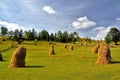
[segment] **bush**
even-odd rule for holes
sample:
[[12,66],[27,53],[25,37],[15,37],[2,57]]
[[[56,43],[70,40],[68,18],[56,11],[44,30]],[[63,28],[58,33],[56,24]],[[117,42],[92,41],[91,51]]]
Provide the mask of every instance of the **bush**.
[[34,41],[34,45],[37,45],[38,44],[38,40],[36,38]]
[[2,41],[7,41],[4,39],[2,39]]

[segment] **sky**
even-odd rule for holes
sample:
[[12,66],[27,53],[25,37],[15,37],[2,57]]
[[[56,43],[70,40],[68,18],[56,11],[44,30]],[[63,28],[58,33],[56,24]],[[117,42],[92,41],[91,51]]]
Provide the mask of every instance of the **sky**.
[[27,30],[34,28],[35,30],[40,31],[44,29],[48,31],[50,33],[54,33],[59,31],[59,30],[63,32],[63,31],[74,32],[74,31],[78,32],[80,37],[89,37],[93,39],[104,39],[104,38],[110,29],[111,27],[115,27],[119,29],[120,29],[120,0],[0,0],[0,26],[4,26],[8,28],[8,30],[22,29]]

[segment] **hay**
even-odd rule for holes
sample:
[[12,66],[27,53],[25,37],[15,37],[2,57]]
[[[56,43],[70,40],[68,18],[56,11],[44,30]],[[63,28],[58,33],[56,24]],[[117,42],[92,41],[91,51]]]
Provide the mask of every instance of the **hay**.
[[0,61],[4,60],[3,59],[1,52],[0,53]]
[[98,44],[92,48],[92,52],[93,54],[97,54],[98,53],[98,49],[100,46],[100,44]]
[[80,46],[83,46],[83,43],[80,43]]
[[74,48],[72,44],[70,47],[70,50],[74,50]]
[[66,43],[65,45],[64,43],[64,49],[68,48],[67,47]]
[[104,44],[101,44],[98,50],[98,58],[96,62],[96,64],[109,64],[111,61],[110,49],[108,45]]
[[24,67],[25,67],[25,62],[26,52],[26,48],[25,48],[21,46],[19,47],[14,51],[12,56],[11,59],[9,67],[10,68]]
[[54,46],[52,44],[50,51],[49,50],[49,55],[55,55]]
[[89,45],[87,44],[89,43],[85,43],[85,46]]

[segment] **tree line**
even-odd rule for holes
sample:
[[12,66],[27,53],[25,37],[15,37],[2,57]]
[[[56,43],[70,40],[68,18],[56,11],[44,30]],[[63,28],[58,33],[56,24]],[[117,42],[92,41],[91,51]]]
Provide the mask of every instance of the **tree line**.
[[[20,29],[13,30],[15,31],[12,30],[8,31],[9,30],[5,27],[3,26],[2,25],[0,29],[1,33],[0,31],[1,36],[6,36],[11,40],[18,41],[16,42],[20,43],[25,40],[34,41],[34,40],[37,41],[41,41],[41,40],[45,41],[49,41],[62,42],[74,42],[74,44],[77,40],[80,41],[84,39],[85,41],[90,42],[91,40],[89,37],[85,38],[80,38],[78,33],[76,32],[68,33],[67,31],[61,32],[63,31],[59,31],[55,33],[50,33],[46,30],[43,30],[39,32],[35,31],[34,27],[32,30],[27,30],[23,31],[22,29],[18,30]],[[107,34],[104,39],[107,44],[111,44],[109,43],[113,42],[115,43],[115,46],[119,40],[120,42],[120,30],[114,27],[110,29],[110,30]],[[3,40],[4,42],[5,38],[3,38]]]
[[[77,32],[68,33],[67,31],[61,32],[63,31],[59,31],[55,33],[50,33],[46,30],[43,30],[39,32],[35,31],[34,27],[32,30],[27,30],[23,31],[22,29],[18,30],[20,29],[15,29],[14,31],[12,30],[8,31],[8,28],[2,26],[1,29],[1,36],[5,36],[9,37],[10,40],[13,40],[18,42],[19,43],[20,43],[25,40],[33,41],[37,39],[37,40],[41,41],[40,40],[46,41],[50,41],[63,42],[76,42],[79,37]],[[3,40],[5,40],[4,38]]]

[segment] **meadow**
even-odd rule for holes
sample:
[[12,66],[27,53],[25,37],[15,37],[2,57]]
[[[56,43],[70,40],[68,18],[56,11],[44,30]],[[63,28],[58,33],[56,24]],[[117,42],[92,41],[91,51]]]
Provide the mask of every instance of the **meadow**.
[[[0,80],[119,80],[120,78],[120,45],[114,46],[116,45],[111,44],[111,51],[112,61],[114,61],[110,64],[104,65],[96,65],[95,62],[97,59],[97,54],[92,54],[92,51],[91,51],[94,44],[90,44],[87,46],[82,46],[78,45],[80,44],[79,42],[75,44],[70,43],[66,43],[67,45],[67,49],[64,49],[63,47],[64,43],[54,43],[55,53],[55,55],[51,56],[48,55],[51,46],[52,45],[47,42],[42,41],[38,42],[38,45],[34,45],[33,42],[26,41],[19,45],[18,46],[22,45],[23,46],[27,49],[26,62],[26,67],[24,68],[16,68],[12,69],[8,68],[13,51],[17,48],[16,47],[4,52],[2,52],[3,57],[3,61],[0,61]],[[0,48],[1,50],[6,48],[6,47],[11,45],[11,43],[10,41],[6,41],[1,44],[0,43]],[[74,50],[72,51],[69,49],[70,45],[74,45]]]

